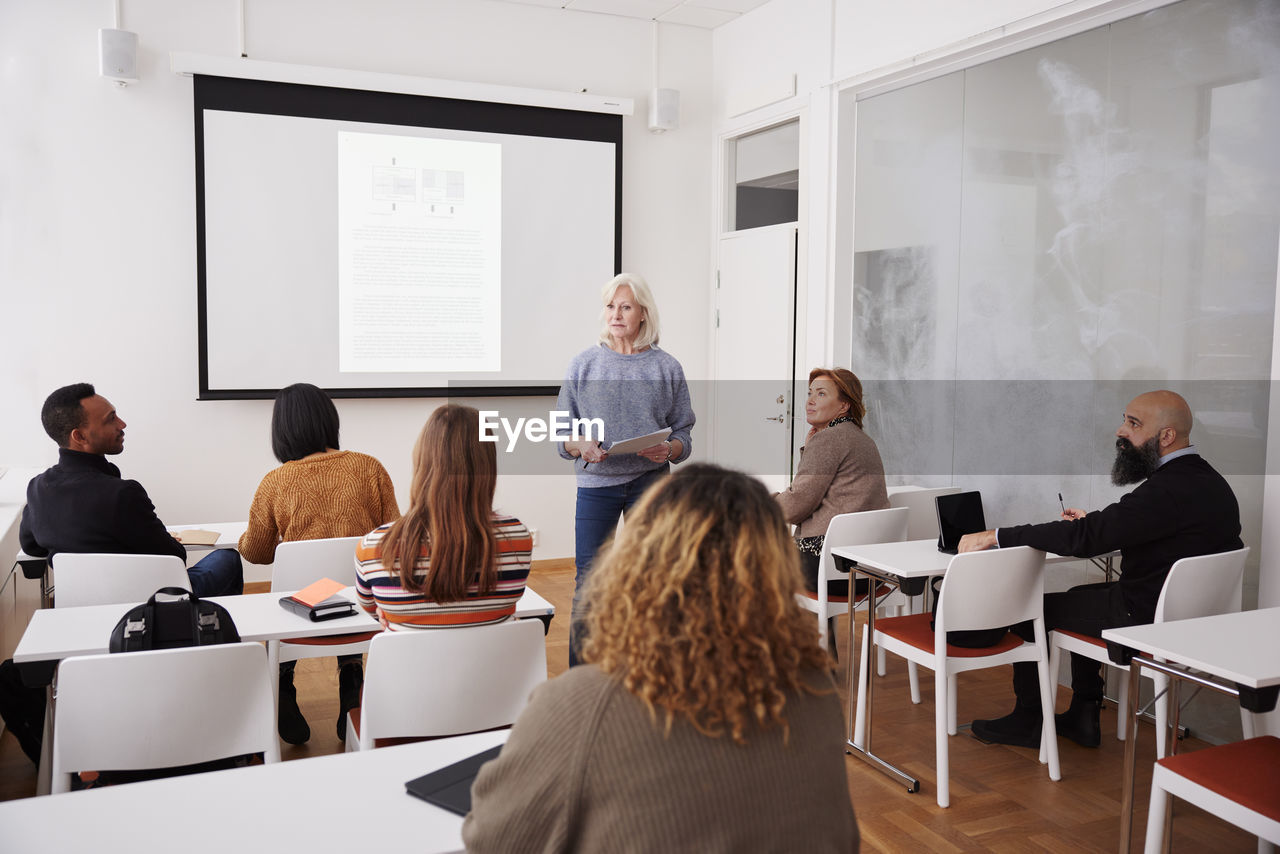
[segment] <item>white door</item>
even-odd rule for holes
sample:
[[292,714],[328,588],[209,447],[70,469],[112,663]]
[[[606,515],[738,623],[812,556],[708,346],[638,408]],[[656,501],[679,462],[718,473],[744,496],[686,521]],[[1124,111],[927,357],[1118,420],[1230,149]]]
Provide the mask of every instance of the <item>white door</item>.
[[786,487],[791,472],[794,377],[797,224],[788,223],[736,232],[723,236],[719,243],[715,361],[713,445],[714,462],[760,476],[774,492]]

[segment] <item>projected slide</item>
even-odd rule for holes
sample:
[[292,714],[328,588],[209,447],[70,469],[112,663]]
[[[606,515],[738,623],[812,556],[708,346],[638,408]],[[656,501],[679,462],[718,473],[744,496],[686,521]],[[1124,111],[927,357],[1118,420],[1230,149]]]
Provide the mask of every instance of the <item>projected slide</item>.
[[497,371],[501,369],[501,290],[502,157],[501,144],[341,131],[338,135],[338,281],[339,371],[344,372],[418,372]]

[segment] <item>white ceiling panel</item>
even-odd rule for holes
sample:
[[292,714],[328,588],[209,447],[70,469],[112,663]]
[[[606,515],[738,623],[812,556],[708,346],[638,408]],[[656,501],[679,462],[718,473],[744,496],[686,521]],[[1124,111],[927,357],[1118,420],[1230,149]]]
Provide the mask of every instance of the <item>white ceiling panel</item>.
[[712,29],[762,5],[769,0],[503,0],[505,2],[544,7],[555,7],[579,11],[604,14]]
[[570,0],[566,3],[565,8],[578,11],[585,11],[652,20],[679,4],[674,0]]
[[764,4],[769,0],[685,0],[682,6],[706,8],[741,14],[748,12]]
[[685,4],[677,7],[661,15],[658,20],[664,23],[680,24],[703,28],[712,29],[737,17],[737,13]]

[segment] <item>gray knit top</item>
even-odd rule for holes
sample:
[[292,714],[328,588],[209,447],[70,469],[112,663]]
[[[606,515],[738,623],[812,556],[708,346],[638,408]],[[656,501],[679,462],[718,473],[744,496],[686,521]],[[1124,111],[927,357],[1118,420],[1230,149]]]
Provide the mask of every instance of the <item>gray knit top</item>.
[[[695,421],[686,380],[679,362],[668,353],[654,346],[636,354],[620,355],[602,343],[580,353],[571,361],[558,396],[557,410],[570,412],[570,418],[600,418],[604,425],[603,447],[607,450],[611,443],[649,434],[662,429],[671,428],[670,440],[679,440],[684,448],[674,462],[686,460],[692,451],[690,432]],[[578,486],[588,488],[606,487],[625,483],[663,465],[634,454],[612,456],[588,466],[579,458],[572,458],[561,441],[557,447],[562,458],[574,459]]]

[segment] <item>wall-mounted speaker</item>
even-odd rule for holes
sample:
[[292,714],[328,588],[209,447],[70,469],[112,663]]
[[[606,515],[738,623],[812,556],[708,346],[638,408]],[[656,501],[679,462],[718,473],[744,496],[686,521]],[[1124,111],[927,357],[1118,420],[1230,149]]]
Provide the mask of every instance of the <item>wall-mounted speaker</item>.
[[679,91],[675,89],[656,88],[651,91],[648,128],[652,133],[659,133],[676,129],[679,123]]
[[105,28],[98,30],[99,42],[99,75],[116,80],[122,83],[137,81],[137,34],[129,31]]

